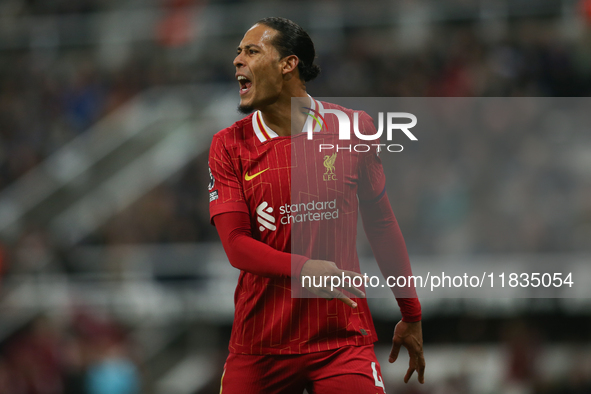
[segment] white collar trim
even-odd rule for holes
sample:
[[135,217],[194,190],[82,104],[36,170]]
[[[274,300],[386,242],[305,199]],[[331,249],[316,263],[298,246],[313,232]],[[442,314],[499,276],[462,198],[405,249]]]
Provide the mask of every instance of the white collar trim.
[[[252,119],[252,123],[255,134],[260,142],[264,142],[268,140],[273,138],[278,137],[278,134],[271,129],[271,128],[267,126],[263,118],[261,111],[257,110],[253,115]],[[324,111],[324,108],[321,102],[314,100],[308,93],[308,97],[310,97],[310,107],[312,110],[308,112],[313,114],[314,110],[323,115]],[[304,125],[302,132],[306,131],[309,122],[314,122],[314,127],[313,131],[318,133],[321,129],[322,125],[315,122],[313,118],[309,116]]]

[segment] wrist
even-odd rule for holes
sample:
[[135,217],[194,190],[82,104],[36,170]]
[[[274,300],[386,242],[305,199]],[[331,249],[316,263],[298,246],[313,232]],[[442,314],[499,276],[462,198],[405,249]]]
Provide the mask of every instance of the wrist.
[[404,322],[409,323],[421,322],[422,318],[421,314],[417,315],[411,316],[403,316],[401,320]]
[[307,258],[308,257],[297,255],[292,255],[291,260],[291,276],[299,280],[301,277],[301,273],[305,264],[309,261],[311,260]]

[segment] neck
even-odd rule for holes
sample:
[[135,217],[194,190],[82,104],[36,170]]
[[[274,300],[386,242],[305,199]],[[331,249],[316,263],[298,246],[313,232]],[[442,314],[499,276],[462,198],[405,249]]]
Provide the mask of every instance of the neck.
[[[266,124],[280,136],[290,136],[292,133],[292,111],[291,107],[292,103],[292,97],[308,97],[304,87],[303,86],[293,90],[287,90],[281,93],[280,97],[272,104],[260,109]],[[302,117],[305,121],[305,115],[301,114]],[[297,116],[301,116],[299,112],[296,112]]]

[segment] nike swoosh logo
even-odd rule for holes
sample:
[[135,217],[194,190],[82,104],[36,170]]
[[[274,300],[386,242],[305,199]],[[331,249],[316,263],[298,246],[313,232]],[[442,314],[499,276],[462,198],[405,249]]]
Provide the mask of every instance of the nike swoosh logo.
[[248,181],[252,180],[253,179],[264,172],[268,170],[270,168],[267,168],[253,175],[249,175],[247,171],[247,173],[245,173],[245,180]]

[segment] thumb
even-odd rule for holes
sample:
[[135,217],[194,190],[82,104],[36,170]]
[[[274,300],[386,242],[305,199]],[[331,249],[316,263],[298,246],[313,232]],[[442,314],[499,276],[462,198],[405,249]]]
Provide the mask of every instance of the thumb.
[[400,351],[402,342],[399,338],[395,337],[393,340],[392,348],[389,357],[389,361],[390,363],[394,363],[397,359]]

